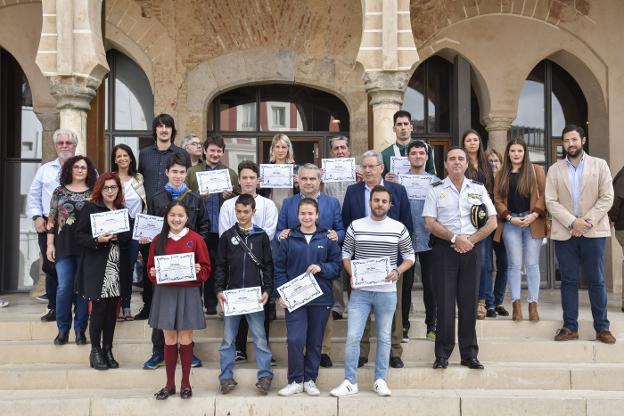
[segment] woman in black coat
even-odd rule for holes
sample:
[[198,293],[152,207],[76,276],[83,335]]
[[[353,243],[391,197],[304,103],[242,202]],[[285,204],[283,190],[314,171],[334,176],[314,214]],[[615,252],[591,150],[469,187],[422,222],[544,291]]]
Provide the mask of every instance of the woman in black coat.
[[83,249],[76,276],[77,292],[91,302],[91,310],[89,328],[92,347],[90,358],[91,367],[100,370],[120,367],[112,353],[112,344],[116,322],[116,315],[120,298],[128,295],[128,247],[131,237],[130,231],[114,234],[107,233],[94,238],[91,223],[91,214],[101,213],[124,208],[123,194],[119,177],[112,173],[105,173],[98,178],[89,203],[85,204],[75,234],[76,241]]

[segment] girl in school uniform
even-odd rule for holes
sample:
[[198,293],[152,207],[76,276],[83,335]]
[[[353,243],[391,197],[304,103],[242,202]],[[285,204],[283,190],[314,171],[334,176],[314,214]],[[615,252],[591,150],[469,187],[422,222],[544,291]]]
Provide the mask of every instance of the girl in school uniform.
[[[202,329],[206,327],[199,287],[209,277],[210,265],[208,250],[202,237],[187,227],[188,216],[185,206],[176,199],[168,205],[164,215],[163,230],[151,243],[147,268],[150,280],[156,285],[148,322],[152,328],[163,330],[165,339],[164,355],[167,379],[166,386],[155,394],[156,400],[163,400],[176,393],[175,380],[175,371],[179,354],[182,370],[182,375],[180,395],[183,400],[191,397],[190,372],[193,355],[193,330]],[[156,279],[155,256],[179,254],[194,252],[196,280],[158,284]]]

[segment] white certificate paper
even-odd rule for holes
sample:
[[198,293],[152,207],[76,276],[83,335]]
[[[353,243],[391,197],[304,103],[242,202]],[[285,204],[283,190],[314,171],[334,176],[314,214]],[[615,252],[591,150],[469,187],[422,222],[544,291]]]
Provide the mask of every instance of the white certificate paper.
[[428,193],[431,187],[431,183],[434,178],[433,176],[425,175],[418,175],[400,174],[398,177],[399,183],[405,187],[408,195],[408,198],[412,200],[425,200]]
[[170,255],[155,256],[154,258],[156,273],[156,278],[157,284],[166,284],[191,281],[196,281],[195,266],[195,257],[193,252],[190,253],[185,253]]
[[199,193],[203,195],[210,194],[221,193],[227,191],[232,191],[232,184],[228,169],[220,169],[216,170],[196,172],[196,176],[198,184]]
[[161,217],[143,214],[138,213],[135,218],[132,238],[135,240],[139,240],[144,237],[151,241],[154,237],[160,233],[163,227],[164,219]]
[[293,174],[294,165],[290,164],[260,164],[260,188],[292,188],[294,183]]
[[128,209],[120,209],[118,210],[113,210],[105,212],[90,214],[90,218],[93,238],[96,238],[105,234],[116,234],[130,230],[129,225]]
[[322,159],[322,167],[323,171],[322,182],[356,182],[356,167],[354,158],[337,158],[335,159]]
[[351,260],[352,274],[352,283],[354,288],[358,288],[381,285],[390,283],[384,279],[391,273],[390,261],[390,257],[383,257],[379,258],[374,258],[358,260]]
[[321,296],[323,293],[315,278],[312,273],[304,273],[300,275],[277,288],[279,294],[281,298],[288,306],[288,311],[292,312],[300,307]]
[[398,156],[390,156],[390,171],[399,174],[408,174],[411,166],[408,157]]
[[261,287],[259,286],[253,287],[228,290],[222,291],[226,298],[226,302],[224,304],[224,315],[227,316],[241,315],[263,311],[263,306],[260,302],[261,296]]

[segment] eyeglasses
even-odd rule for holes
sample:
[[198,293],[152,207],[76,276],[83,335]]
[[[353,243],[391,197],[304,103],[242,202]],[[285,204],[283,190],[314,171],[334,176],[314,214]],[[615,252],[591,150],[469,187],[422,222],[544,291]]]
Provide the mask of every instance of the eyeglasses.
[[73,168],[71,169],[76,170],[82,170],[86,171],[88,169],[86,166],[76,165],[75,165],[71,167]]
[[72,146],[77,144],[72,141],[58,141],[54,144],[56,145],[61,146]]
[[380,166],[382,164],[376,164],[374,165],[362,165],[362,169],[365,170],[371,169],[369,170],[371,170],[375,168],[376,167]]
[[198,147],[202,147],[202,144],[199,142],[191,142],[187,144],[187,146]]
[[116,185],[111,185],[113,186],[105,186],[102,188],[103,192],[114,192],[118,190],[120,188]]

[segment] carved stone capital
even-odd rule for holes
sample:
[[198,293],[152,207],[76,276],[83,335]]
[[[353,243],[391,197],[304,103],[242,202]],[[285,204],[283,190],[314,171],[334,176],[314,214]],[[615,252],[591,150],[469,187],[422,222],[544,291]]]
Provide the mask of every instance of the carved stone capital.
[[96,93],[96,88],[94,88],[92,80],[84,77],[70,76],[55,76],[49,78],[50,82],[50,88],[51,94],[57,99],[57,107],[59,110],[64,109],[73,109],[85,111],[90,111],[90,104]]
[[486,125],[485,129],[489,132],[496,131],[508,131],[511,127],[514,117],[506,116],[490,116],[483,119],[483,121]]
[[406,71],[366,71],[363,77],[366,91],[371,94],[376,91],[396,91],[403,94],[411,75]]

